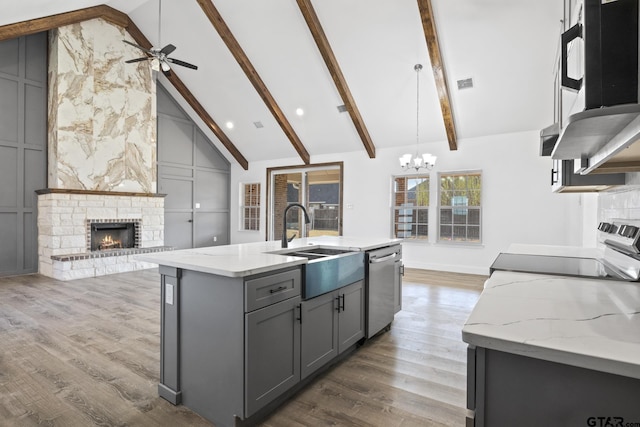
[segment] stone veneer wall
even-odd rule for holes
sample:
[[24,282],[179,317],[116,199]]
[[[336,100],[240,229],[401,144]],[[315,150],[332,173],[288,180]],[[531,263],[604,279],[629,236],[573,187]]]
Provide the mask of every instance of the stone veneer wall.
[[97,255],[88,253],[86,234],[86,219],[141,219],[141,248],[147,248],[151,251],[165,250],[164,243],[164,197],[135,196],[113,193],[108,195],[102,194],[44,193],[38,195],[39,265],[40,274],[62,280],[90,277],[157,267],[153,264],[135,260],[135,253],[141,250],[114,252],[123,255],[111,256],[107,252]]
[[127,65],[124,60],[144,56],[141,51],[124,43],[123,39],[134,41],[125,29],[101,19],[95,19],[51,30],[49,52],[48,146],[48,188],[148,193],[155,193],[157,189],[156,156],[156,86],[148,60]]

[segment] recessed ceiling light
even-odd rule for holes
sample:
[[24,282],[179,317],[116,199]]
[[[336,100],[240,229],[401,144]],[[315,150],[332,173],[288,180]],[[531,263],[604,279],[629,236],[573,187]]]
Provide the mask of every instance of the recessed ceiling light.
[[347,110],[346,104],[345,106],[344,104],[342,105],[337,106],[338,111],[341,113],[346,112]]
[[233,129],[234,125],[233,122],[229,121],[227,122],[226,123],[226,127],[229,129]]
[[255,127],[258,128],[262,128],[265,126],[259,121],[255,121],[257,122],[253,122]]
[[304,110],[301,108],[297,108],[296,110],[296,114],[299,116],[303,116],[304,114]]

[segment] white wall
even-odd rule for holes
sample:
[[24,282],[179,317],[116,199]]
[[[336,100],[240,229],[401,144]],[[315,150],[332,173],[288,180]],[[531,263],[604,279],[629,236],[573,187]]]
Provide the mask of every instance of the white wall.
[[[407,242],[403,244],[405,266],[412,268],[422,268],[480,274],[488,274],[488,269],[495,256],[513,243],[565,245],[582,245],[583,219],[582,196],[575,194],[553,194],[550,189],[551,159],[538,156],[539,131],[499,135],[481,138],[461,140],[457,151],[449,151],[446,142],[421,145],[420,152],[428,151],[438,156],[436,167],[431,172],[430,242]],[[398,149],[377,150],[376,159],[369,159],[364,151],[312,157],[312,163],[344,161],[344,235],[359,237],[370,236],[391,237],[391,176],[402,174],[397,158],[403,153],[416,151],[414,145]],[[466,245],[437,243],[437,173],[481,169],[483,178],[482,245]],[[298,158],[265,162],[252,162],[248,172],[234,164],[231,171],[231,243],[238,243],[265,240],[266,167],[302,164]],[[240,183],[262,182],[262,215],[260,232],[238,231],[239,219],[239,193]]]

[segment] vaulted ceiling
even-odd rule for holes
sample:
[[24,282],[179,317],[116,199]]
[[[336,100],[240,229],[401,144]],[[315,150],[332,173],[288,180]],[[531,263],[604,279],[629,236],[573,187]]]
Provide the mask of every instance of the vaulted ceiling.
[[[489,135],[534,130],[544,127],[553,121],[553,84],[563,2],[556,0],[161,0],[61,1],[23,0],[2,6],[0,26],[47,17],[104,3],[126,15],[152,46],[174,44],[178,49],[170,56],[199,65],[196,71],[174,66],[172,83],[184,94],[189,94],[197,112],[213,133],[222,152],[245,168],[253,161],[298,157],[307,164],[317,155],[361,150],[363,156],[376,157],[376,150],[416,146],[416,63],[425,66],[420,73],[420,151],[428,151],[429,144],[438,144],[464,152],[465,140]],[[456,81],[473,78],[473,88],[458,89]]]

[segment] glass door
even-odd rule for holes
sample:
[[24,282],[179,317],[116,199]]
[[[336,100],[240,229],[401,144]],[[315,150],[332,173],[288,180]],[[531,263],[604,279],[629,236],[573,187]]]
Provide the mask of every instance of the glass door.
[[[342,234],[341,226],[342,222],[342,171],[341,164],[322,167],[296,168],[287,168],[268,171],[270,180],[269,203],[269,229],[268,240],[274,240],[281,239],[284,228],[288,239],[326,235],[338,236]],[[306,225],[301,209],[295,207],[288,209],[286,219],[282,218],[285,210],[291,203],[298,203],[305,207],[310,219],[310,223]]]

